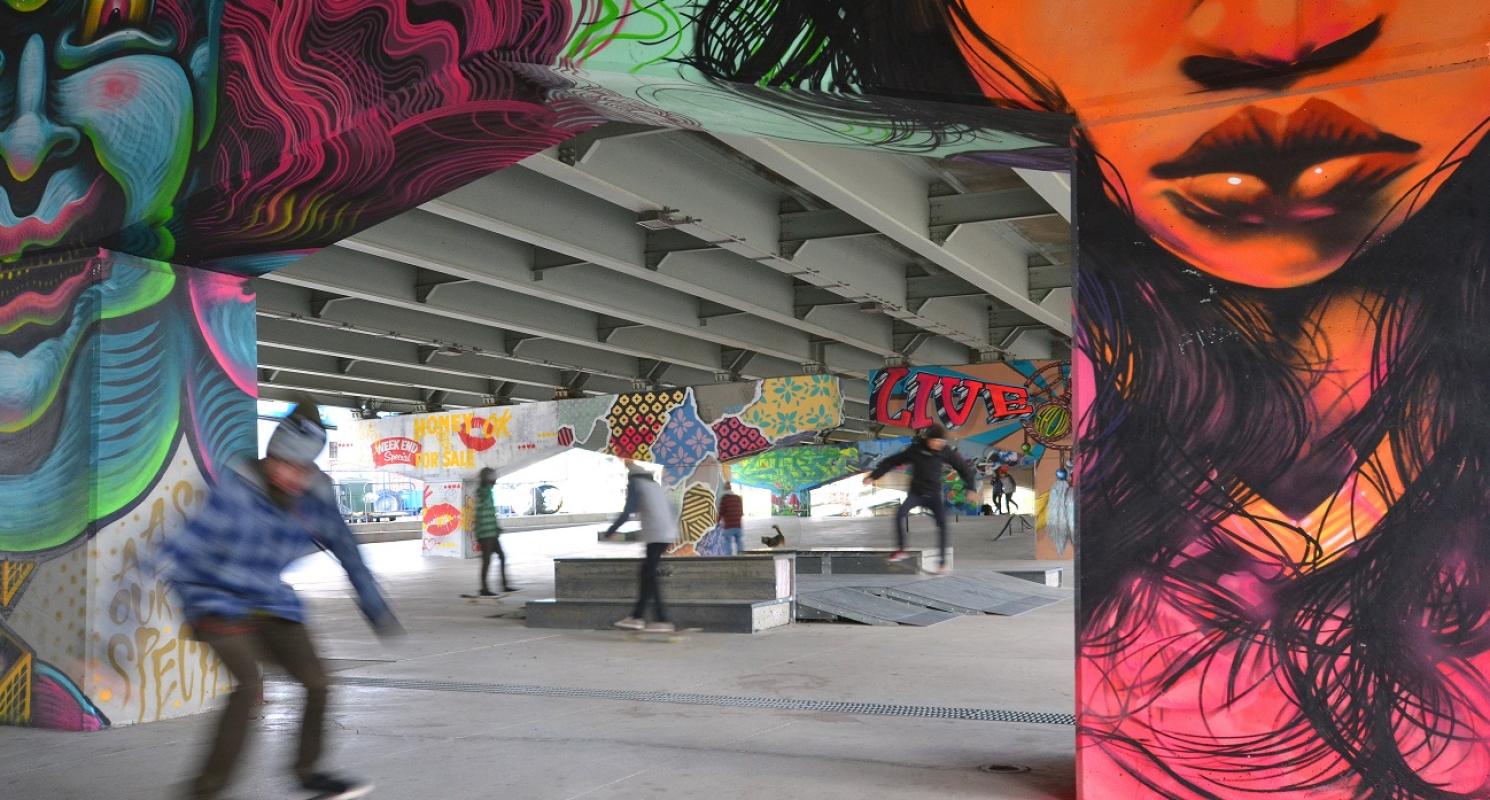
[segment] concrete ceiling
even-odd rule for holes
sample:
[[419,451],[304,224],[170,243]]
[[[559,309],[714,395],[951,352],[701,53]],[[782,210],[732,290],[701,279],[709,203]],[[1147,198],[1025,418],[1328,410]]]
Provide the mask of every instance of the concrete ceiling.
[[1071,265],[1068,182],[1064,175],[816,146],[615,124],[604,127],[457,190],[259,280],[259,379],[264,398],[302,390],[333,404],[398,411],[483,405],[825,371],[847,378],[848,436],[869,432],[865,373],[890,361],[951,364],[998,356],[1059,357],[1069,354]]

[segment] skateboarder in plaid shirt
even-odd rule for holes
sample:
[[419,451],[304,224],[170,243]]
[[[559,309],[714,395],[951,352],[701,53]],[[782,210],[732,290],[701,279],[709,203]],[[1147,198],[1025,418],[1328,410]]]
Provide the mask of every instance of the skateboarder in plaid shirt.
[[293,589],[279,577],[285,566],[320,547],[330,550],[349,575],[363,612],[381,637],[401,633],[400,627],[358,551],[355,540],[340,513],[331,480],[313,464],[328,439],[314,404],[302,403],[280,423],[268,443],[266,457],[226,472],[211,492],[205,509],[163,547],[165,577],[179,596],[194,636],[208,645],[228,669],[237,685],[220,717],[214,741],[189,791],[194,800],[217,798],[230,781],[263,688],[258,664],[262,656],[278,662],[307,692],[294,773],[301,786],[323,800],[351,800],[368,794],[372,785],[319,770],[328,694],[328,678],[305,626],[305,612]]

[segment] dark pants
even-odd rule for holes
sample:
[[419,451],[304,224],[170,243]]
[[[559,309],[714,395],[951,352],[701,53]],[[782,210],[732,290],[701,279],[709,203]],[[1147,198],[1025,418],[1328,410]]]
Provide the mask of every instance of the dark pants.
[[639,594],[632,615],[636,619],[645,619],[645,608],[650,600],[653,606],[657,622],[667,622],[667,615],[663,602],[660,589],[659,572],[660,560],[670,545],[663,543],[647,543],[645,558],[641,566]]
[[480,588],[483,592],[488,590],[488,576],[493,554],[498,557],[501,582],[502,591],[511,591],[511,586],[507,577],[505,553],[498,537],[479,538],[478,542],[481,552],[480,581]]
[[297,778],[303,780],[315,774],[321,751],[328,697],[328,679],[305,625],[277,618],[244,621],[213,619],[202,620],[195,628],[196,637],[209,646],[231,673],[236,686],[219,718],[214,741],[191,788],[192,796],[201,800],[216,798],[229,783],[248,735],[251,718],[263,695],[259,660],[270,660],[278,664],[305,688],[306,697],[296,758],[292,768]]
[[930,511],[937,525],[939,554],[939,564],[945,566],[946,562],[946,550],[948,543],[948,530],[944,498],[940,493],[923,495],[913,493],[908,495],[899,508],[896,518],[896,550],[905,550],[910,513],[918,507],[924,507]]

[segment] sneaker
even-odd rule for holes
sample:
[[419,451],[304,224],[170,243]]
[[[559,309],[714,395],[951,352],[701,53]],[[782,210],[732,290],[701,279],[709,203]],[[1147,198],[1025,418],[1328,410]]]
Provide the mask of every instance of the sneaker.
[[518,587],[508,585],[503,587],[502,591],[506,593],[511,593],[519,591]]
[[374,787],[371,783],[320,773],[302,781],[300,786],[308,791],[316,792],[314,800],[356,800],[369,794]]
[[626,630],[644,630],[647,626],[644,620],[634,617],[628,617],[614,623],[615,627]]
[[649,633],[673,633],[677,630],[675,624],[668,622],[655,622],[645,625],[645,631]]
[[888,560],[893,563],[903,561],[911,557],[907,551],[902,550],[898,550],[891,553]]
[[481,589],[478,594],[478,596],[485,597],[495,597],[500,596],[496,593],[488,589]]
[[949,576],[952,572],[951,568],[944,564],[933,569],[932,574],[939,576]]

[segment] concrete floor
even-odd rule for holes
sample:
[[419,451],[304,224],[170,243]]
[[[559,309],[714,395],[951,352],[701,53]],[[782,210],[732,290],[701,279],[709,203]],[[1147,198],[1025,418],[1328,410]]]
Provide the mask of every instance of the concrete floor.
[[[594,527],[511,534],[504,539],[521,592],[508,601],[471,603],[457,596],[473,588],[476,563],[421,558],[418,542],[391,542],[362,548],[408,628],[409,636],[386,646],[373,637],[350,602],[345,577],[322,555],[297,563],[288,577],[309,598],[318,641],[336,676],[494,684],[496,693],[358,686],[335,687],[327,766],[374,780],[380,797],[441,800],[623,798],[1074,798],[1074,732],[1070,726],[999,723],[605,699],[524,695],[532,688],[668,691],[750,698],[781,698],[1072,713],[1073,607],[1069,601],[1016,618],[966,617],[928,628],[885,628],[840,624],[802,624],[760,635],[695,635],[680,643],[636,641],[620,633],[529,630],[520,621],[521,600],[548,596],[553,556],[628,553],[636,545],[596,545]],[[135,799],[174,797],[210,734],[210,718],[195,717],[82,735],[0,727],[0,795],[17,800],[83,798]],[[233,798],[293,798],[282,769],[293,746],[299,694],[290,686],[271,682],[260,737],[243,764]],[[793,545],[883,546],[889,520],[816,522],[778,519]],[[1028,534],[992,544],[987,521],[969,520],[956,525],[956,560],[960,569],[1031,557],[1034,542]],[[991,762],[1029,767],[1026,773],[996,776],[978,769]],[[929,543],[928,522],[920,520],[916,539]]]

